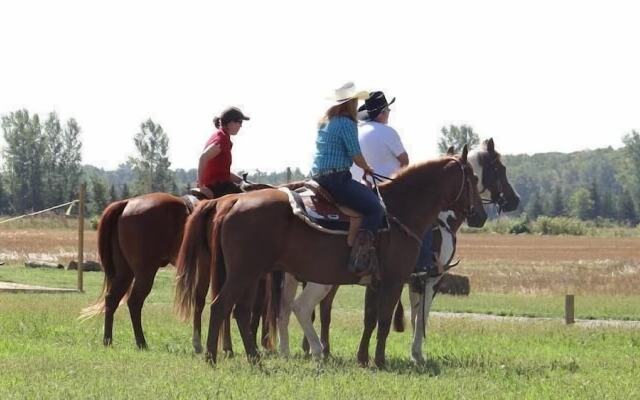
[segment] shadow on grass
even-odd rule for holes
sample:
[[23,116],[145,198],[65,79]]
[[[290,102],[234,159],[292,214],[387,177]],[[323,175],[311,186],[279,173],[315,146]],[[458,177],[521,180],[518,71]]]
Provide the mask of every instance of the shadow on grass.
[[[369,366],[365,370],[401,375],[423,375],[429,377],[438,377],[447,370],[461,370],[494,372],[501,371],[506,376],[517,376],[534,377],[545,376],[554,371],[574,373],[580,369],[578,362],[572,358],[564,358],[541,361],[533,359],[516,359],[497,357],[487,354],[457,354],[452,353],[433,356],[423,363],[417,363],[406,357],[388,357],[386,367],[381,369],[376,368],[372,357]],[[273,374],[288,373],[294,373],[301,368],[313,371],[316,375],[331,374],[337,371],[353,370],[359,368],[355,356],[332,355],[322,360],[316,360],[309,356],[301,353],[297,353],[288,357],[284,357],[273,351],[262,351],[260,353],[260,360],[254,363],[248,361],[243,351],[236,353],[233,361],[221,351],[218,357],[218,363],[233,363],[235,367],[245,368],[249,365],[255,372],[268,376]],[[205,362],[203,354],[195,354],[189,345],[164,345],[163,350],[168,353],[181,357],[192,358],[196,362]]]

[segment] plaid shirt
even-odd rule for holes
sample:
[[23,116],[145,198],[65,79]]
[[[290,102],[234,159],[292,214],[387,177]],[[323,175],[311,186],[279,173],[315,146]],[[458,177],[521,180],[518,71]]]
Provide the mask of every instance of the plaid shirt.
[[339,116],[331,119],[319,128],[316,143],[316,151],[311,172],[313,176],[316,175],[329,172],[331,170],[348,170],[352,165],[354,156],[361,154],[356,123],[352,120],[343,116]]

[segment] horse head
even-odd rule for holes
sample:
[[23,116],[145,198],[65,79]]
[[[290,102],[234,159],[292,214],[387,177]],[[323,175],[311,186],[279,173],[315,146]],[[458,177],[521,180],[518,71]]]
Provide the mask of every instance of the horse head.
[[468,148],[465,144],[461,157],[451,157],[460,165],[462,172],[462,180],[456,197],[451,208],[457,215],[461,215],[465,217],[470,227],[482,227],[487,219],[487,215],[483,206],[483,202],[478,189],[478,179],[470,162],[468,162]]
[[[479,179],[478,190],[484,202],[497,204],[499,212],[504,211],[508,212],[516,209],[519,205],[520,199],[507,178],[506,168],[501,161],[501,157],[499,153],[495,151],[495,146],[492,138],[483,142],[481,149],[473,151],[469,156],[468,159]],[[488,191],[488,198],[486,197]]]

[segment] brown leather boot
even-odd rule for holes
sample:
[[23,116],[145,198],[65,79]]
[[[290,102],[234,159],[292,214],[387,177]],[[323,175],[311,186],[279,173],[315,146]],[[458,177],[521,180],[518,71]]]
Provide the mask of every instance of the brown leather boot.
[[359,276],[363,276],[371,274],[378,269],[378,261],[375,246],[375,236],[371,231],[361,230],[357,234],[350,255],[348,266],[348,270]]

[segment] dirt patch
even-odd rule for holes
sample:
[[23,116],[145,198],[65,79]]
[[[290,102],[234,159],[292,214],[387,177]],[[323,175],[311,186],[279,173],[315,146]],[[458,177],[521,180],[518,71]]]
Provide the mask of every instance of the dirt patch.
[[469,259],[475,262],[484,262],[488,261],[512,264],[525,264],[550,262],[556,264],[568,261],[575,262],[584,262],[601,260],[624,261],[634,261],[640,264],[640,237],[622,238],[612,238],[577,236],[552,236],[518,235],[476,234],[461,234],[458,243],[458,255],[462,258]]
[[54,288],[41,286],[21,284],[17,283],[9,282],[0,282],[0,292],[21,293],[79,293],[76,289],[60,288]]
[[[441,312],[431,312],[430,315],[439,318],[464,318],[479,321],[517,322],[529,323],[533,322],[552,321],[563,323],[565,322],[562,318],[521,317],[515,317],[499,316],[476,313],[463,313]],[[605,327],[614,328],[640,329],[640,321],[610,320],[589,320],[577,319],[572,325],[579,327],[590,328],[601,328]]]
[[[78,232],[72,229],[4,229],[0,230],[0,261],[21,261],[32,259],[55,262],[66,264],[71,260],[77,258]],[[85,251],[85,259],[97,260],[97,231],[85,231],[84,243]]]

